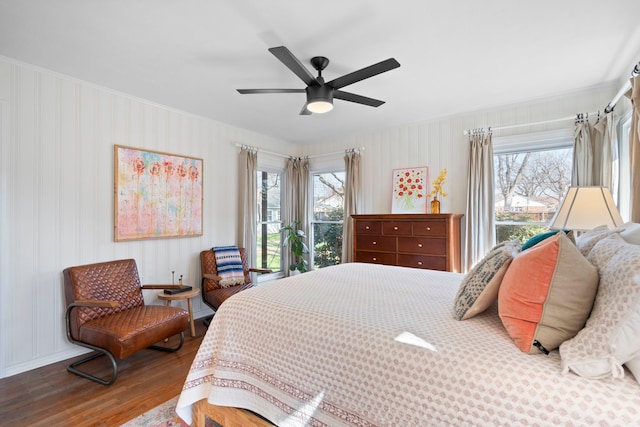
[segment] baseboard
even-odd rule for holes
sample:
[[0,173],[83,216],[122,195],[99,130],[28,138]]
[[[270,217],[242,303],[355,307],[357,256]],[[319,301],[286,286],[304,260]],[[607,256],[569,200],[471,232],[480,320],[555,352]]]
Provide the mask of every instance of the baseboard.
[[[4,368],[4,376],[0,377],[0,378],[4,378],[19,374],[30,370],[40,368],[44,366],[82,355],[93,351],[75,345],[74,347],[67,350],[35,359],[9,367]],[[212,315],[213,311],[207,308],[202,309],[194,312],[194,319],[200,319]]]
[[35,369],[51,364],[55,363],[91,352],[90,350],[79,347],[73,348],[60,352],[35,359],[9,367],[5,368],[5,378],[25,372],[30,370]]

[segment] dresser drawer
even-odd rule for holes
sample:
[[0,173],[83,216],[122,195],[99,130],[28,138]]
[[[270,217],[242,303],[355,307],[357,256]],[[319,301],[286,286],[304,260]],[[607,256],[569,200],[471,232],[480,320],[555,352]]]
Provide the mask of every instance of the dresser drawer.
[[420,222],[412,222],[413,236],[423,236],[442,237],[446,237],[446,223],[443,221],[424,221]]
[[444,255],[446,252],[446,240],[441,238],[413,237],[399,237],[397,242],[398,252],[418,254],[425,254]]
[[355,261],[427,269],[460,272],[460,224],[461,214],[397,214],[355,214],[351,216],[354,222],[352,240],[353,252],[352,257]]
[[355,262],[374,263],[378,264],[395,265],[396,263],[396,255],[395,253],[364,251],[357,250],[355,253]]
[[378,236],[370,235],[359,235],[356,239],[356,246],[357,250],[372,250],[377,251],[396,252],[396,238],[394,237],[376,235]]
[[357,220],[355,226],[355,232],[358,234],[381,234],[382,226],[382,221],[375,221]]
[[410,236],[412,233],[412,223],[405,221],[387,221],[382,224],[383,235],[406,235]]
[[398,254],[397,261],[397,266],[428,269],[435,270],[446,271],[446,258],[443,256],[412,255],[410,254]]

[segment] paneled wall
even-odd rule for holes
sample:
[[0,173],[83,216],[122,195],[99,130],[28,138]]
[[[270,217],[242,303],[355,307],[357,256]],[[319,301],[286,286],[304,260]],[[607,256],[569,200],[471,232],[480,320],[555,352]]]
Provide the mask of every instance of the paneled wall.
[[[524,123],[532,123],[572,116],[580,112],[601,112],[619,88],[615,83],[578,93],[568,94],[550,99],[540,100],[473,113],[463,116],[444,118],[392,129],[382,132],[358,135],[342,139],[306,146],[304,151],[311,156],[345,149],[364,147],[362,154],[362,190],[359,213],[389,213],[391,208],[391,176],[393,168],[428,165],[430,182],[436,178],[440,170],[446,168],[448,172],[444,187],[449,196],[441,199],[441,212],[465,213],[466,204],[466,192],[468,153],[468,137],[462,133],[467,129],[505,126]],[[570,120],[557,123],[494,131],[494,140],[501,136],[516,135],[564,128],[573,129],[574,123]],[[616,110],[621,110],[628,101],[623,99]],[[392,108],[385,105],[379,108]]]
[[[235,244],[238,206],[234,187],[229,185],[237,175],[237,142],[287,153],[294,148],[291,144],[171,109],[0,57],[0,94],[1,182],[0,233],[1,237],[0,270],[0,378],[79,354],[83,350],[66,342],[64,324],[64,303],[61,272],[67,266],[124,258],[136,258],[143,283],[170,283],[172,269],[188,284],[197,285],[200,277],[199,252],[215,244]],[[202,158],[204,183],[204,235],[200,237],[123,242],[113,242],[113,144],[130,146]],[[199,299],[193,300],[197,318],[211,312]],[[144,291],[147,302],[157,303],[156,291]]]
[[[196,285],[199,278],[199,252],[214,245],[234,242],[238,214],[234,188],[228,185],[237,175],[237,143],[247,144],[278,153],[319,155],[363,146],[360,213],[386,213],[390,211],[391,173],[393,168],[428,165],[431,181],[443,167],[449,170],[445,186],[450,195],[443,200],[442,209],[446,212],[465,212],[468,138],[462,132],[469,128],[506,125],[552,119],[603,108],[619,87],[613,85],[550,99],[479,112],[460,117],[451,117],[301,147],[155,104],[5,58],[0,58],[0,136],[1,140],[0,231],[0,378],[80,354],[82,350],[67,343],[64,333],[64,305],[60,271],[68,266],[129,257],[137,259],[142,281],[159,283],[171,280],[171,269],[184,276],[184,282]],[[115,243],[113,239],[113,144],[123,145],[204,158],[204,235],[200,237]],[[311,159],[319,169],[341,164],[340,155]],[[571,121],[561,124],[515,129],[509,133],[526,133],[573,125]],[[194,305],[197,317],[207,314],[208,310],[198,299]],[[147,293],[146,300],[156,303],[154,293]]]

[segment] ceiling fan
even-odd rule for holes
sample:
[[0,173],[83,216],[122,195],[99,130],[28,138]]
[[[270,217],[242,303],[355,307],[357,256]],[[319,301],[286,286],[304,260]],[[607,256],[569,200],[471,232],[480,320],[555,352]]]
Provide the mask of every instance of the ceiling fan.
[[325,113],[333,109],[333,98],[374,107],[382,105],[384,101],[379,100],[339,90],[346,86],[401,66],[393,57],[329,81],[325,83],[322,73],[329,63],[329,59],[320,55],[310,59],[311,64],[318,72],[318,76],[314,77],[292,53],[288,48],[282,46],[267,49],[303,81],[308,86],[304,89],[238,89],[239,93],[246,94],[295,93],[306,93],[307,100],[299,115],[308,115],[312,113]]

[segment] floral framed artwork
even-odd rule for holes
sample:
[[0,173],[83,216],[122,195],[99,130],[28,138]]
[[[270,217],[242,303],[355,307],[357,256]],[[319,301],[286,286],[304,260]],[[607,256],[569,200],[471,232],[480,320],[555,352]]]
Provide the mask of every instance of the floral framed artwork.
[[199,236],[203,234],[203,159],[116,145],[114,151],[114,240],[118,241]]
[[415,167],[397,169],[393,170],[392,184],[393,188],[392,193],[392,213],[427,213],[427,203],[428,171],[428,167],[423,166]]

